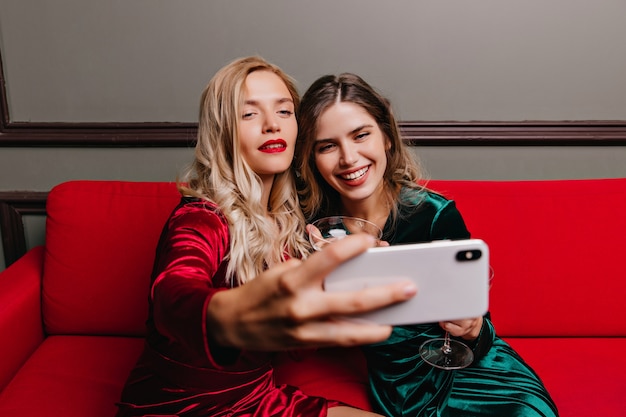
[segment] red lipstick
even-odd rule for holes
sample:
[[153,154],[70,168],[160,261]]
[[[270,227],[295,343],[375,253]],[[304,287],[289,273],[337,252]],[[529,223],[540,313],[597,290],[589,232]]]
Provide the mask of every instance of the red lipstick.
[[274,140],[269,140],[264,143],[258,148],[261,152],[270,153],[277,153],[284,152],[287,148],[286,142],[282,139],[272,139]]

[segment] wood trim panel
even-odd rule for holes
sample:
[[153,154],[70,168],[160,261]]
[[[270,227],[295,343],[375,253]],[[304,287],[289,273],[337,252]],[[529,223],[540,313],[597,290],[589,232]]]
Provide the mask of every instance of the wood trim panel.
[[519,122],[400,122],[400,128],[405,139],[409,144],[421,146],[466,146],[470,145],[505,146],[620,146],[626,145],[626,121],[565,121],[561,122],[541,121],[526,121]]
[[0,147],[112,147],[194,147],[196,138],[196,125],[184,123],[55,123],[10,123],[0,130]]
[[2,243],[6,268],[26,253],[27,249],[24,227],[23,216],[29,214],[42,215],[46,215],[46,210],[45,206],[48,192],[16,191],[5,191],[0,193],[0,231],[2,235]]
[[[400,122],[400,129],[408,144],[419,146],[622,146],[626,145],[626,121],[511,122]],[[0,130],[0,147],[94,147],[191,147],[195,146],[196,125],[188,123],[134,123],[130,124],[110,123],[55,123],[10,123]]]

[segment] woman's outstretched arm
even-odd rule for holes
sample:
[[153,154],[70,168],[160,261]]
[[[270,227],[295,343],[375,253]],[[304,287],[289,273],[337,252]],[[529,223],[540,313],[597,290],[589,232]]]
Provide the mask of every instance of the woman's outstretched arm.
[[388,338],[391,332],[391,326],[334,319],[338,316],[366,312],[409,299],[416,294],[417,289],[411,281],[399,282],[379,287],[368,288],[351,292],[338,292],[328,293],[323,290],[323,280],[328,273],[345,261],[376,245],[375,239],[370,236],[355,234],[330,245],[303,261],[293,259],[275,266],[242,286],[228,291],[222,291],[214,295],[207,309],[207,321],[211,336],[220,346],[251,350],[273,351],[305,347],[309,348],[338,345],[349,346],[379,342]]

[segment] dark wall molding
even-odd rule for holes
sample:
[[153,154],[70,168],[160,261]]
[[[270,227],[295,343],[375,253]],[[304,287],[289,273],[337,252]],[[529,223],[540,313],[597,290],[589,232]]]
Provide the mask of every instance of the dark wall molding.
[[44,192],[22,191],[10,191],[6,192],[0,192],[0,232],[2,235],[2,242],[5,264],[7,267],[25,254],[28,249],[26,242],[23,217],[25,215],[46,215],[46,210],[45,206],[48,193]]
[[400,128],[405,139],[409,144],[420,146],[470,146],[474,145],[497,146],[568,146],[626,145],[626,121],[534,121],[512,122],[480,122],[400,122]]
[[[400,122],[400,129],[405,139],[409,144],[417,146],[615,146],[626,146],[626,121],[571,121],[551,122],[547,121],[501,122],[417,122]],[[190,123],[4,123],[0,128],[0,146],[11,147],[193,147],[195,143],[196,125]]]
[[191,147],[195,146],[196,125],[187,123],[27,123],[10,123],[0,128],[0,146],[11,147]]

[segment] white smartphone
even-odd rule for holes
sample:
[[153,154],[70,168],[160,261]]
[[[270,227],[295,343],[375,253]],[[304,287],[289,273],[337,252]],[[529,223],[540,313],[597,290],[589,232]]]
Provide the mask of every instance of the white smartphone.
[[489,277],[489,252],[487,244],[479,239],[465,239],[463,240],[441,240],[425,243],[408,244],[373,248],[339,266],[326,277],[324,285],[326,291],[352,291],[388,283],[394,280],[411,279],[417,284],[418,294],[410,300],[370,312],[348,317],[352,319],[372,321],[380,324],[398,325],[426,323],[478,317],[484,315],[488,309]]

